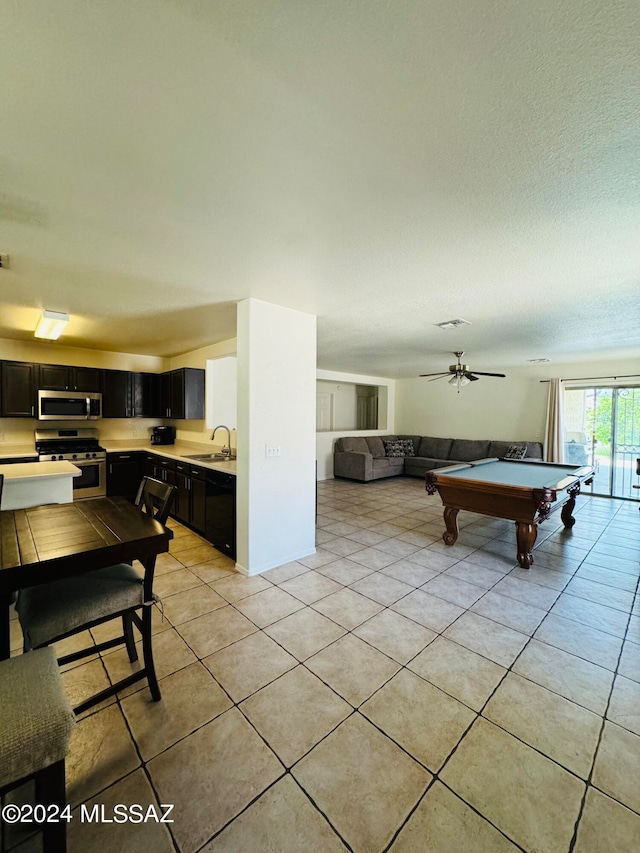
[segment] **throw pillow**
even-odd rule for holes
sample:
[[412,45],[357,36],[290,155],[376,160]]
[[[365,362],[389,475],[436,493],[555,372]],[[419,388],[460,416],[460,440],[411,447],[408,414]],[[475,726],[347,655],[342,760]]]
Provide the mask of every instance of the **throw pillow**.
[[392,440],[388,440],[383,442],[385,447],[385,455],[388,457],[404,457],[405,453],[404,442],[400,440],[390,441]]
[[414,445],[412,439],[406,439],[404,440],[400,440],[400,444],[404,445],[404,455],[408,457],[415,457]]
[[527,450],[526,446],[512,445],[507,449],[504,457],[505,459],[516,460],[521,460],[525,458]]

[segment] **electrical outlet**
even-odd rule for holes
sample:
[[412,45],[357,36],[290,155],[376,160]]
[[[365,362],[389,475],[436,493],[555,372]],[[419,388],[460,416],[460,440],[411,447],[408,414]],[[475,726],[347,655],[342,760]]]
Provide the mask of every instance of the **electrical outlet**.
[[280,446],[269,445],[265,445],[265,456],[269,458],[270,457],[280,457]]

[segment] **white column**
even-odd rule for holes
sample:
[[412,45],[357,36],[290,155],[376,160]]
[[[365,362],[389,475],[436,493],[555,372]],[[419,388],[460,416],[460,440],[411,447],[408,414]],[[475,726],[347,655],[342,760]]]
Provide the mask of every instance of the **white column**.
[[316,316],[254,299],[246,299],[238,304],[238,349],[237,548],[237,569],[247,574],[254,575],[315,552],[315,407],[316,385]]

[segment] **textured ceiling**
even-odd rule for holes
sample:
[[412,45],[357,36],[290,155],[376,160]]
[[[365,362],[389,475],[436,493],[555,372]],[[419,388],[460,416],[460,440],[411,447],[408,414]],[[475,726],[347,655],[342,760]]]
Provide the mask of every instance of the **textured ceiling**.
[[[107,2],[22,0],[4,3],[0,65],[0,251],[11,254],[11,270],[0,272],[0,338],[30,338],[40,308],[71,312],[66,345],[168,356],[235,336],[235,302],[251,296],[317,314],[319,367],[400,378],[447,366],[457,348],[476,369],[507,368],[541,356],[564,362],[640,356],[640,91],[638,6],[631,0],[549,0],[470,3],[466,0],[315,0],[311,3],[280,0],[113,0]],[[434,325],[461,316],[473,325],[446,333]]]

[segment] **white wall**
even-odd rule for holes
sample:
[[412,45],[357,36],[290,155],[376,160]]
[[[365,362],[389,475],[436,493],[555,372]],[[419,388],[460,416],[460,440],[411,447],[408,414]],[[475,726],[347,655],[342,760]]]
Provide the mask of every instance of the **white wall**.
[[205,417],[207,430],[213,430],[220,425],[227,426],[231,432],[237,430],[237,358],[234,354],[213,359],[207,359],[206,363],[205,390]]
[[[237,569],[252,575],[315,552],[315,406],[316,384],[316,318],[312,315],[253,299],[247,299],[238,304],[238,410],[237,521],[238,542]],[[280,447],[280,456],[266,458],[265,445]]]
[[[562,364],[552,363],[505,369],[506,379],[484,377],[461,389],[458,395],[445,378],[432,382],[425,379],[403,379],[396,382],[396,429],[398,433],[420,434],[447,437],[504,440],[521,440],[544,441],[548,385],[539,380],[556,377],[564,379],[629,374],[640,368],[640,363],[605,361]],[[639,384],[640,378],[628,380],[630,384]],[[607,384],[607,380],[603,380],[598,384]]]
[[[357,435],[380,435],[393,434],[395,430],[395,397],[396,381],[386,378],[318,369],[316,379],[336,384],[347,383],[379,386],[381,390],[379,401],[379,422],[387,424],[386,428],[379,430],[357,431]],[[333,448],[335,439],[350,432],[337,429],[331,432],[320,432],[316,433],[317,480],[333,479]],[[386,388],[386,394],[382,392]]]

